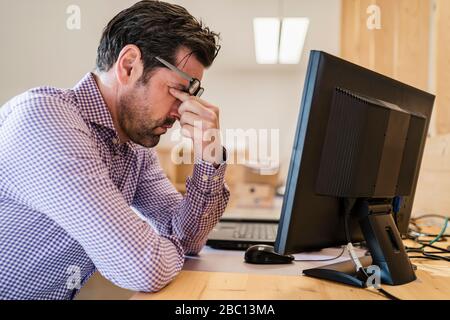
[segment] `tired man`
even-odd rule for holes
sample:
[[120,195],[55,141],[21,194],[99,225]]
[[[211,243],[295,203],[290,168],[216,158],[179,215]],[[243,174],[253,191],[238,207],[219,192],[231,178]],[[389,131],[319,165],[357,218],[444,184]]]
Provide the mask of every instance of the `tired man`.
[[[132,290],[152,292],[160,290],[174,278],[183,266],[185,254],[197,254],[206,242],[206,237],[223,213],[230,194],[224,183],[225,155],[219,139],[197,143],[195,148],[220,150],[220,152],[198,153],[192,176],[188,179],[186,197],[178,193],[162,171],[153,148],[175,121],[179,121],[185,135],[193,138],[194,130],[219,130],[219,109],[214,105],[198,97],[203,90],[200,83],[204,70],[212,64],[217,52],[217,35],[204,27],[182,7],[155,1],[142,1],[115,16],[105,28],[99,45],[95,72],[86,75],[73,89],[65,90],[47,87],[33,89],[14,98],[0,109],[0,299],[71,299],[96,270],[118,286]],[[141,219],[130,207],[137,209],[147,220]]]

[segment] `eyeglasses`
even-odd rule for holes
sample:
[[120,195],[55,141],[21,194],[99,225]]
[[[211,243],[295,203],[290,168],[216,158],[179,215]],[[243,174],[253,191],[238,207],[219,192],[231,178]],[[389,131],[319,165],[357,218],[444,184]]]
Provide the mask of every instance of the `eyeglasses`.
[[173,71],[179,75],[183,78],[189,81],[189,85],[186,91],[188,93],[192,96],[200,97],[203,93],[205,89],[201,87],[201,81],[196,78],[194,78],[190,76],[167,61],[159,57],[155,57],[155,59],[156,59],[168,68]]

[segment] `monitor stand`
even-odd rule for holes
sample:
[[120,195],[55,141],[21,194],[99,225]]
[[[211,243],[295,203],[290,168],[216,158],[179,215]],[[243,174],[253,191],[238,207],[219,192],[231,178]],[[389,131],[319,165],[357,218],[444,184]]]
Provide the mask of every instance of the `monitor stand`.
[[[381,283],[392,285],[401,285],[414,281],[416,277],[399,233],[392,216],[392,205],[384,201],[380,201],[369,199],[357,199],[351,213],[358,216],[361,229],[370,252],[371,257],[366,257],[360,258],[361,264],[365,269],[371,265],[378,266],[380,271]],[[366,276],[362,271],[357,272],[355,265],[352,260],[321,267],[304,270],[303,273],[308,276],[339,282],[359,287],[367,287]]]

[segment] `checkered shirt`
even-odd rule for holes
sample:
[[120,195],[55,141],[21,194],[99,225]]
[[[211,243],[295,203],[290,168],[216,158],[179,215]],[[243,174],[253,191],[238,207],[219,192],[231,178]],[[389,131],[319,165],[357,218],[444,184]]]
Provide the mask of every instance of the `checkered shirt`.
[[208,234],[216,224],[224,211],[229,198],[229,191],[224,183],[225,163],[216,168],[211,164],[201,161],[194,165],[193,175],[186,182],[186,196],[182,196],[169,181],[161,168],[155,151],[132,143],[120,144],[109,112],[92,74],[88,73],[73,89],[64,90],[48,87],[32,89],[12,99],[0,109],[0,299],[73,299],[79,290],[96,270],[116,285],[134,291],[155,292],[167,285],[182,269],[185,254],[197,254],[205,243]]

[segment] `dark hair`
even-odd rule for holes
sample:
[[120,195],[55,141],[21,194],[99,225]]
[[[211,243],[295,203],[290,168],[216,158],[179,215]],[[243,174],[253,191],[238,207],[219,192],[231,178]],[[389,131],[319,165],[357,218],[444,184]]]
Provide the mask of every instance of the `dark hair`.
[[211,31],[208,27],[204,27],[202,22],[193,17],[186,9],[181,6],[153,0],[143,0],[122,11],[113,18],[104,29],[97,52],[96,66],[99,71],[108,71],[114,65],[123,47],[129,44],[134,44],[140,49],[144,67],[143,77],[144,81],[154,68],[162,65],[153,57],[158,56],[175,65],[177,50],[182,46],[186,47],[206,68],[211,65],[216,55],[219,35]]

